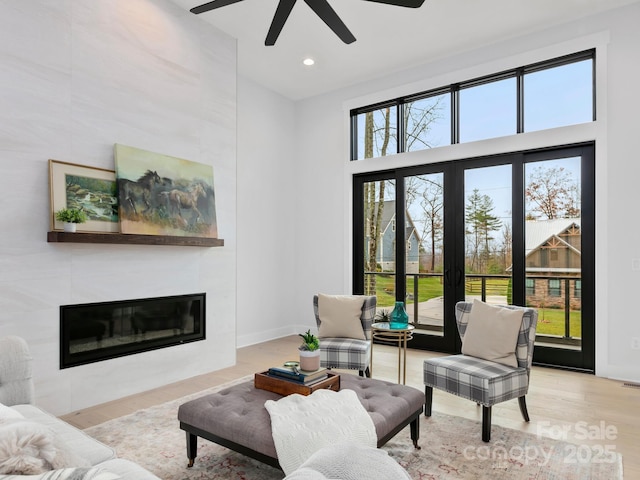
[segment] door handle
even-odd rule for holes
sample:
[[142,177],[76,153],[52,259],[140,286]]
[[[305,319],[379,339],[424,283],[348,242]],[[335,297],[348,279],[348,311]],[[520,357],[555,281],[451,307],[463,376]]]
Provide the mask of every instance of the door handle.
[[456,286],[459,286],[463,276],[463,273],[461,269],[458,269],[456,272]]
[[450,275],[450,270],[446,268],[444,273],[445,281],[446,285],[450,287],[451,286]]

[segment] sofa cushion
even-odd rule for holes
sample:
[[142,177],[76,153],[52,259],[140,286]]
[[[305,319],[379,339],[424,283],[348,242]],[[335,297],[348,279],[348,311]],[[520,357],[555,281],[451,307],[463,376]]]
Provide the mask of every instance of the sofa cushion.
[[160,478],[150,472],[134,462],[125,459],[117,458],[106,461],[99,465],[100,468],[106,471],[117,474],[120,480],[160,480]]
[[14,409],[1,403],[0,404],[0,421],[7,419],[25,418],[23,416],[23,415]]
[[377,480],[412,480],[407,471],[383,450],[364,446],[345,443],[336,443],[336,444],[322,448],[309,457],[300,467],[285,478],[285,480],[318,480],[337,479],[354,480],[358,479]]
[[68,468],[49,471],[38,475],[15,475],[3,476],[1,480],[117,480],[122,477],[107,471],[100,467],[93,467],[89,468],[83,467],[79,468]]
[[12,407],[26,418],[32,420],[50,428],[67,448],[81,458],[86,460],[91,465],[96,465],[102,462],[116,457],[115,451],[111,448],[94,439],[83,432],[35,406],[31,405],[16,405]]

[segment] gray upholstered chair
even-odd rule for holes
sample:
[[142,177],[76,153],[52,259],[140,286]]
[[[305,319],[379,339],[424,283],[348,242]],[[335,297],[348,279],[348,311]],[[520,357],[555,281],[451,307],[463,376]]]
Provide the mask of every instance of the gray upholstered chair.
[[[433,387],[473,401],[482,406],[482,441],[489,442],[491,433],[491,409],[493,405],[518,397],[520,410],[525,421],[529,421],[525,398],[528,390],[537,322],[537,311],[531,308],[512,306],[500,306],[503,308],[523,310],[522,320],[517,337],[516,355],[517,367],[514,367],[464,354],[428,359],[424,361],[425,407],[425,416],[431,416],[432,409]],[[473,303],[459,302],[456,306],[456,318],[459,334],[463,343]]]
[[[320,359],[321,367],[344,369],[354,369],[359,371],[359,375],[370,377],[371,343],[371,327],[376,311],[376,304],[377,300],[375,296],[344,296],[354,298],[362,298],[362,306],[360,318],[365,339],[361,339],[342,337],[320,337]],[[314,312],[319,332],[321,325],[318,304],[318,294],[313,297]]]

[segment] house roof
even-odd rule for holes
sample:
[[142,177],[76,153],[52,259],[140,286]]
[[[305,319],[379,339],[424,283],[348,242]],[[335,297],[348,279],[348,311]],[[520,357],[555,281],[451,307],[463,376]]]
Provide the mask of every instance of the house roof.
[[565,242],[559,235],[568,229],[573,225],[580,227],[580,218],[572,218],[564,219],[542,220],[530,220],[526,222],[525,229],[525,253],[527,256],[533,251],[537,249],[553,237],[555,237],[569,248],[580,254],[579,250]]
[[[395,216],[395,208],[396,202],[391,200],[383,201],[383,212],[381,221],[381,225],[384,233],[391,223]],[[418,242],[420,242],[420,237],[412,219],[408,211],[407,210],[406,215],[408,224],[405,228],[405,238],[409,239],[412,234],[414,234]]]

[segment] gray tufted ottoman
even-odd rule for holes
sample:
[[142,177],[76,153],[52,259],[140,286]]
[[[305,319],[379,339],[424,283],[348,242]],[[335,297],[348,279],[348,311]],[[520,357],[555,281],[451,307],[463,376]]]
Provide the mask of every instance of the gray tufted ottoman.
[[[188,466],[192,466],[197,454],[197,438],[201,437],[280,469],[272,436],[270,417],[264,406],[266,400],[276,400],[283,397],[275,393],[255,388],[251,380],[185,403],[179,407],[178,416],[180,428],[186,431]],[[424,393],[412,387],[346,374],[341,376],[341,388],[354,390],[373,420],[378,438],[378,447],[382,446],[406,426],[410,424],[411,436],[415,447],[418,448],[419,430],[419,420],[425,400]]]

